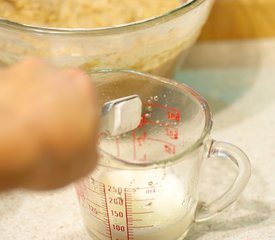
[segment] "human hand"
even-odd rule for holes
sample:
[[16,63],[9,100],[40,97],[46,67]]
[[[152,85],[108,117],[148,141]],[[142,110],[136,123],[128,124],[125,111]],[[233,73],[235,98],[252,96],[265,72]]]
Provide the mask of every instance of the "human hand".
[[61,187],[89,173],[95,167],[97,160],[96,140],[98,121],[98,113],[95,92],[91,79],[80,70],[74,69],[59,69],[36,58],[29,58],[9,68],[0,70],[0,186],[0,190],[22,187],[37,190],[51,189]]

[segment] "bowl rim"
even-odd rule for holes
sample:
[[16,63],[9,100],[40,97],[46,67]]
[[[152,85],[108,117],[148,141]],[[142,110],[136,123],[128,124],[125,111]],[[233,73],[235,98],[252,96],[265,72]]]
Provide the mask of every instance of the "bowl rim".
[[117,25],[116,26],[96,28],[60,28],[44,27],[27,24],[23,24],[5,19],[0,18],[0,27],[5,27],[21,31],[33,32],[36,33],[66,35],[77,35],[81,34],[98,35],[105,35],[117,33],[121,33],[133,31],[150,27],[158,24],[165,23],[179,16],[187,13],[198,7],[199,5],[208,0],[193,0],[176,8],[168,12],[158,16],[130,23]]

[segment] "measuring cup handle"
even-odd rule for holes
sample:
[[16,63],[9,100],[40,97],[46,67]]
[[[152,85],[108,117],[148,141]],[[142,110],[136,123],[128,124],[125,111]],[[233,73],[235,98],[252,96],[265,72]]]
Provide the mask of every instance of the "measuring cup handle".
[[220,212],[233,203],[244,189],[247,184],[251,174],[251,169],[249,159],[243,151],[237,147],[231,144],[223,142],[219,142],[213,141],[211,146],[209,152],[208,158],[216,157],[222,160],[230,160],[239,168],[238,174],[233,183],[225,193],[217,199],[210,203],[206,204],[202,204],[198,207],[197,212],[195,218],[195,222],[201,222],[209,219],[214,216],[219,212]]

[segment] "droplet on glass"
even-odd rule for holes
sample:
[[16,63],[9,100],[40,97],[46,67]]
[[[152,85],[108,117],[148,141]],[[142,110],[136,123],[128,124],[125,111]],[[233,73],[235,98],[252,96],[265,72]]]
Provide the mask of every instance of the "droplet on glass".
[[150,113],[146,113],[145,116],[146,118],[150,118],[151,116],[151,114]]

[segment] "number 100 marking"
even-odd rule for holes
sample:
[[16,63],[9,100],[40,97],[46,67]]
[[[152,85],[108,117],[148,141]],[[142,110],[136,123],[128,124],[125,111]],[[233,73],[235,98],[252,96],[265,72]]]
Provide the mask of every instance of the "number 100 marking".
[[113,224],[113,229],[120,232],[125,232],[125,226],[122,226]]

